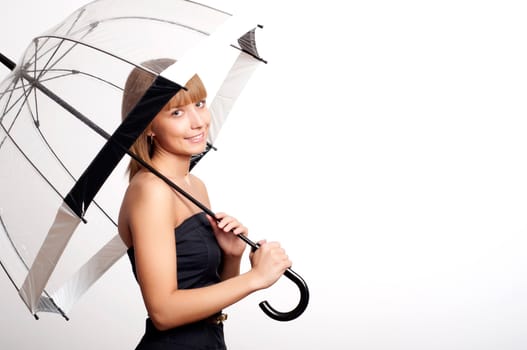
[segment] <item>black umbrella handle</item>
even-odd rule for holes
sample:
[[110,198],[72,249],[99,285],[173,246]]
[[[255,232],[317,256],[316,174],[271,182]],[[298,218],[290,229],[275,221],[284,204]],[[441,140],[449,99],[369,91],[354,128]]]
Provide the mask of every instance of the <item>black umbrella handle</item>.
[[288,312],[282,312],[278,311],[271,307],[267,301],[264,301],[259,304],[260,307],[266,315],[275,320],[280,321],[290,321],[297,318],[304,312],[308,305],[309,299],[309,291],[306,282],[295,272],[289,268],[283,274],[292,281],[298,286],[300,293],[300,300],[297,306],[292,310]]
[[[292,269],[288,268],[284,273],[284,275],[296,284],[300,292],[300,300],[297,306],[292,310],[288,312],[280,312],[275,309],[266,301],[261,302],[259,305],[263,312],[272,319],[279,321],[290,321],[297,318],[304,312],[308,305],[309,299],[309,291],[306,283],[301,276],[296,273]],[[253,252],[259,248],[259,244],[253,242],[244,235],[238,235],[239,238],[252,247]]]

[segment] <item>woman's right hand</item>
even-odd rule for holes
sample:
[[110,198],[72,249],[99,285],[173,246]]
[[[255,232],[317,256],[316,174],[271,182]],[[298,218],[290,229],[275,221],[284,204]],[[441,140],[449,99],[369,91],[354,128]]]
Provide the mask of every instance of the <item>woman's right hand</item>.
[[256,277],[257,288],[260,289],[266,288],[274,284],[284,273],[287,268],[291,267],[292,263],[284,250],[278,242],[267,242],[266,240],[258,241],[259,248],[255,251],[250,253],[249,257],[251,262],[252,270]]

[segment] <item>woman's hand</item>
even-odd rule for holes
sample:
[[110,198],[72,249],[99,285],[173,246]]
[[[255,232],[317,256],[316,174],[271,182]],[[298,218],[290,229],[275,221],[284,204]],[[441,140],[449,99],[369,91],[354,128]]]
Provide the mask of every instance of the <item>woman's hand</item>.
[[216,213],[216,218],[220,220],[217,223],[214,218],[207,216],[213,228],[214,233],[220,247],[225,255],[230,256],[241,257],[246,247],[246,243],[236,236],[242,234],[246,236],[248,235],[248,229],[244,226],[236,219],[224,213]]
[[252,272],[254,272],[257,278],[257,286],[259,289],[268,287],[275,283],[283,274],[287,268],[291,267],[292,263],[284,250],[278,242],[267,242],[264,240],[258,242],[259,247],[255,252],[251,252],[249,256],[252,267]]

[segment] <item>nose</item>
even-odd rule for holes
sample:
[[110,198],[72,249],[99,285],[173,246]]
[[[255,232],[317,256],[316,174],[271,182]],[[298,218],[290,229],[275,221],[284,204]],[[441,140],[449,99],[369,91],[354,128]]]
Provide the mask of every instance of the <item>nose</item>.
[[199,129],[203,127],[206,123],[207,116],[206,114],[207,110],[196,108],[198,107],[193,106],[190,111],[189,116],[190,121],[190,125],[192,129]]

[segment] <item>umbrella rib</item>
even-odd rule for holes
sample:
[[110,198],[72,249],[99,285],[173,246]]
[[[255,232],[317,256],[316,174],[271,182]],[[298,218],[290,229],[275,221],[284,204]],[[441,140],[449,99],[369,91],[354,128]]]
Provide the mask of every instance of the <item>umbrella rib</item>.
[[[56,95],[46,88],[39,82],[34,79],[25,72],[24,78],[36,86],[45,94],[60,105],[65,108],[93,130],[105,139],[109,139],[110,135],[104,130],[77,111],[58,98]],[[2,127],[9,138],[26,159],[33,167],[46,181],[57,193],[64,201],[64,198],[45,176],[40,172],[10,135],[3,125]],[[45,138],[41,133],[37,123],[35,124],[44,141],[53,155],[59,162],[75,182],[76,180],[73,176],[63,164],[52,149]],[[107,212],[103,210],[100,205],[93,201],[93,202],[110,221],[116,226],[117,225]],[[11,125],[12,126],[18,117],[21,110],[20,109],[16,117]],[[34,115],[28,104],[28,108],[32,116]],[[30,88],[34,90],[34,87]]]
[[[13,122],[17,119],[20,113],[23,106],[26,102],[27,101],[27,97],[25,93],[26,91],[24,86],[22,86],[16,89],[22,89],[24,90],[24,94],[20,94],[22,95],[13,103],[9,109],[5,111],[4,115],[8,113],[23,99],[25,99],[26,101],[22,102],[21,105],[20,109],[16,114],[14,119]],[[11,125],[9,129],[8,128],[9,132],[11,129]]]
[[[5,110],[3,114],[2,118],[0,118],[0,122],[2,121],[5,115],[11,111],[11,109],[15,107],[22,98],[25,101],[20,104],[20,108],[16,113],[8,128],[6,130],[5,128],[3,124],[2,123],[2,128],[8,135],[10,131],[11,131],[23,108],[24,104],[26,104],[28,99],[28,95],[30,94],[30,90],[29,92],[26,90],[22,79],[20,79],[21,83],[20,90],[21,88],[24,92],[12,105],[10,108]],[[0,143],[0,147],[1,149],[4,143],[7,138],[7,134],[6,137],[3,138]],[[13,91],[15,90],[12,90],[9,99],[10,101]],[[28,108],[31,114],[31,110],[28,104]],[[7,108],[7,103],[6,106]]]
[[113,17],[96,22],[97,26],[99,23],[110,22],[116,20],[125,20],[129,19],[142,20],[147,20],[164,23],[171,24],[190,30],[201,34],[209,36],[211,34],[209,33],[204,31],[190,26],[185,24],[173,21],[160,19],[158,18],[143,16],[121,16],[119,17]]
[[[14,252],[15,252],[19,259],[28,272],[30,270],[29,266],[21,255],[19,250],[16,246],[9,232],[1,215],[0,216],[0,223],[5,233],[6,237],[7,237]],[[44,294],[62,316],[68,319],[65,314],[61,309],[54,301],[49,293],[44,289],[42,293]],[[14,280],[0,259],[0,264],[10,280],[17,291],[20,291],[20,287],[16,284]],[[38,316],[34,313],[34,317],[38,319]]]
[[267,61],[251,52],[247,50],[232,44],[230,46],[240,51],[245,53],[258,60],[266,64],[268,63]]
[[61,74],[53,77],[49,77],[40,80],[41,83],[46,82],[57,79],[67,77],[74,75],[79,74],[98,80],[118,89],[121,91],[124,89],[122,88],[116,84],[95,75],[81,71],[77,70],[57,69],[48,69],[47,72],[64,72],[64,74]]
[[[7,88],[0,96],[0,98],[4,98],[2,97],[7,93],[11,93],[11,94],[16,91],[22,89],[22,87],[20,86],[17,87],[16,84],[11,84],[10,87],[12,86],[12,88]],[[3,114],[4,114],[10,111],[9,110],[5,110]],[[9,98],[9,102],[11,97],[11,95]],[[7,106],[9,104],[6,104],[6,108]],[[20,99],[19,97],[17,101]]]
[[6,274],[17,291],[19,290],[19,288],[16,284],[12,277],[9,273],[1,260],[0,261],[0,265]]
[[[105,83],[121,91],[123,90],[123,88],[114,83],[92,74],[77,70],[59,69],[47,69],[47,73],[52,72],[63,72],[64,74],[57,75],[52,77],[48,76],[45,78],[39,80],[41,83],[50,81],[71,76],[76,74],[80,74],[100,81]],[[4,93],[11,92],[11,93],[22,88],[20,87],[14,87],[16,88],[6,90]],[[35,72],[33,71],[26,71],[27,72]],[[42,70],[37,70],[38,72]],[[7,110],[4,114],[8,112]]]
[[[71,32],[82,16],[83,14],[86,10],[86,8],[82,8],[79,12],[76,19],[72,22],[70,27],[67,31],[68,34],[71,33]],[[62,23],[65,24],[65,23],[66,22]]]
[[[45,39],[43,44],[38,47],[38,40],[35,40],[35,46],[36,48],[34,57],[35,61],[35,67],[34,72],[40,72],[38,80],[41,81],[45,81],[40,79],[41,76],[46,73],[53,70],[52,68],[63,58],[72,50],[79,44],[83,44],[79,41],[68,40],[64,38],[49,36],[36,37],[39,39]],[[46,69],[46,67],[58,51],[64,42],[64,41],[68,41],[74,44],[56,60],[51,66],[51,68]],[[42,70],[38,70],[36,67],[36,63],[39,59],[47,54],[54,49],[55,51]],[[37,55],[38,53],[45,45],[51,38],[61,39],[60,43],[56,44],[57,45],[51,47],[39,55]],[[93,25],[79,40],[87,36],[94,28]],[[73,22],[72,26],[75,24]]]
[[20,147],[11,136],[7,131],[4,126],[0,124],[2,129],[3,129],[6,134],[6,138],[9,138],[10,140],[20,153],[28,162],[34,169],[42,178],[57,194],[60,198],[64,200],[64,198],[60,193],[57,188],[53,186],[53,185],[46,177],[36,166],[27,155]]
[[[129,64],[135,67],[139,67],[134,63],[133,62],[126,59],[120,57],[112,53],[99,48],[92,45],[75,40],[69,38],[65,38],[57,36],[46,36],[49,38],[62,39],[60,40],[66,41],[70,41],[80,45],[83,46],[90,48],[97,51],[108,55],[116,59]],[[145,68],[141,66],[140,67],[140,68],[146,71],[151,72]],[[36,37],[39,38],[45,38],[42,36],[40,37]]]
[[[75,25],[80,19],[82,15],[86,10],[85,8],[82,8],[77,17],[71,24],[69,29],[65,30],[67,34],[71,34],[71,32]],[[63,22],[56,28],[56,32],[57,31],[68,22]],[[40,46],[43,47],[44,47],[49,40],[51,38],[45,38],[44,43]],[[44,52],[41,56],[46,54],[48,52],[54,48],[50,48],[48,51]]]
[[35,75],[34,80],[39,81],[41,77],[45,74],[46,70],[46,67],[50,66],[49,70],[50,69],[60,61],[67,53],[71,51],[71,50],[75,45],[74,45],[68,50],[60,57],[56,60],[54,64],[51,63],[53,59],[57,53],[64,42],[64,40],[61,40],[59,44],[56,45],[54,51],[48,59],[41,70],[38,71],[38,76],[36,76],[37,74],[36,62],[37,60],[36,54],[38,51],[38,45],[36,41],[35,44],[35,67],[34,71]]
[[185,0],[186,2],[191,3],[195,5],[199,5],[199,6],[203,7],[219,12],[227,15],[232,16],[232,14],[214,7],[212,7],[212,6],[200,3],[190,0]]
[[[73,42],[72,46],[63,53],[60,57],[56,59],[54,63],[50,65],[50,68],[46,70],[48,71],[54,67],[70,52],[80,43],[78,42]],[[60,44],[57,45],[57,48],[55,52],[50,59],[53,58],[60,47],[64,43],[65,39],[62,39],[60,43]],[[86,32],[82,38],[81,39],[88,35],[93,28],[90,28],[90,30]],[[41,76],[46,71],[45,66],[42,70]]]
[[[111,22],[117,20],[138,19],[143,20],[147,20],[164,23],[175,25],[204,35],[210,35],[210,33],[204,31],[181,23],[164,19],[154,18],[156,17],[138,16],[121,16],[115,17],[108,18],[94,22],[88,24],[83,27],[80,27],[77,31],[73,32],[69,32],[65,35],[74,36],[83,31],[88,27],[91,30],[97,26],[101,23],[107,22]],[[55,37],[77,41],[72,39],[59,36]],[[52,38],[55,36],[41,36],[48,38]]]
[[[1,142],[0,144],[0,148],[1,148],[13,127],[21,112],[23,108],[24,104],[27,104],[28,97],[31,91],[31,87],[28,92],[25,88],[25,86],[22,79],[21,80],[21,87],[24,91],[24,94],[13,104],[12,108],[22,99],[22,96],[24,98],[24,102],[21,103],[19,109],[16,113],[7,130],[2,123],[2,128],[6,133],[7,134]],[[31,111],[28,104],[28,109]],[[11,110],[11,108],[10,108],[8,112]],[[10,139],[12,140],[11,136]]]
[[[25,260],[20,253],[13,240],[2,217],[2,215],[0,215],[0,223],[8,239],[10,244],[18,257],[24,266],[25,268],[29,270],[29,267]],[[18,290],[19,288],[15,283],[15,285],[16,286]]]
[[[131,19],[141,19],[154,21],[171,24],[193,31],[197,32],[201,34],[209,36],[210,33],[194,28],[184,24],[173,21],[163,20],[151,17],[139,16],[124,16],[122,17],[114,17],[96,22],[88,25],[88,31],[85,32],[81,38],[77,39],[56,35],[45,35],[36,37],[34,40],[44,39],[45,44],[51,39],[61,39],[61,44],[55,44],[60,46],[64,41],[68,41],[88,47],[110,55],[120,59],[120,58],[104,50],[100,49],[88,44],[81,42],[80,40],[87,36],[99,23],[108,22],[116,20]],[[67,35],[73,36],[81,32],[86,30],[86,26],[80,28],[75,32],[68,32]],[[55,48],[51,47],[46,51],[40,54],[40,56],[35,55],[35,60],[37,60],[41,57],[45,55],[49,52]],[[128,61],[123,59],[124,62],[132,63]],[[61,60],[59,59],[57,62]]]
[[[11,135],[6,132],[7,136],[20,153],[28,162],[34,169],[42,178],[56,193],[64,202],[64,197],[60,193],[39,169],[35,165],[30,159],[23,151],[17,143],[12,139]],[[48,293],[44,288],[43,292],[48,298],[60,313],[67,319],[69,319],[65,315],[63,311],[59,308]],[[110,218],[110,221],[116,226],[115,222]],[[27,266],[22,258],[22,261],[27,269]],[[2,129],[6,130],[2,124]],[[19,290],[19,289],[15,283],[15,287]],[[35,314],[34,317],[38,318]],[[15,249],[16,251],[16,247],[12,247]],[[2,263],[2,267],[5,269]],[[106,217],[108,215],[105,213]],[[96,204],[98,206],[99,208],[98,204]],[[17,253],[18,256],[18,250]],[[7,229],[6,232],[7,234]]]
[[[20,153],[28,162],[33,168],[42,178],[56,193],[64,202],[64,199],[60,193],[53,185],[35,165],[23,151],[17,143],[13,139],[10,134],[6,131],[4,126],[0,124],[2,128],[6,133],[6,137],[10,139],[13,144],[18,150]],[[49,299],[50,297],[51,302],[55,305],[55,304],[45,289],[44,288],[43,292]],[[27,269],[27,266],[22,258],[21,259]],[[14,246],[13,248],[17,251],[17,255],[20,255]],[[57,307],[57,309],[60,313],[61,309]],[[5,268],[2,263],[3,270],[5,270]],[[19,289],[15,283],[15,287],[19,290]],[[2,221],[2,225],[5,226]],[[7,229],[6,232],[7,235]],[[14,285],[14,281],[13,282]]]
[[[56,160],[61,166],[64,170],[71,178],[76,183],[78,179],[72,174],[66,166],[60,159],[54,150],[51,146],[46,138],[38,126],[36,128],[43,141],[47,147],[48,149]],[[117,227],[117,224],[111,217],[97,202],[98,201],[93,201],[94,205],[102,212],[113,225]]]
[[[30,114],[35,122],[35,126],[44,143],[45,143],[48,149],[54,157],[70,177],[76,182],[77,180],[60,159],[45,137],[41,131],[39,127],[38,106],[36,90],[37,89],[31,88],[27,93],[28,96],[31,92],[32,89],[35,101],[35,107],[36,117],[35,119],[34,114],[29,104],[27,104],[27,98],[25,103],[26,103]],[[117,226],[116,222],[112,219],[108,213],[95,201],[93,201],[94,205],[107,217],[110,222]],[[22,106],[7,131],[9,133],[16,120],[20,114]],[[29,162],[29,159],[26,155],[26,158]],[[15,143],[11,137],[9,138]],[[17,146],[20,150],[22,149]],[[26,92],[25,87],[24,90]]]
[[30,104],[28,102],[29,99],[32,91],[35,93],[33,93],[35,104],[35,108],[37,108],[36,104],[37,102],[36,93],[32,87],[29,87],[28,91],[23,81],[22,82],[22,88],[24,91],[25,99],[23,103],[22,101],[20,108],[16,114],[14,119],[13,119],[12,123],[7,131],[9,133],[14,125],[20,114],[24,105],[26,105],[28,109],[30,115],[34,122],[34,123],[38,123],[38,115],[35,117]]
[[[51,60],[60,47],[66,39],[61,37],[51,36],[41,36],[34,39],[36,49],[34,57],[35,63],[34,61],[35,67],[35,72],[37,71],[36,66],[36,62],[51,51],[55,50],[55,52],[50,59]],[[55,39],[62,39],[58,44],[52,44],[50,48],[43,51],[45,52],[40,52],[45,46],[52,38]],[[67,40],[74,43],[72,47],[65,52],[51,67],[53,67],[69,52],[80,42],[76,42],[69,40]],[[81,40],[87,36],[95,27],[89,27],[87,32],[83,34],[79,40]],[[40,46],[38,44],[39,40],[36,39],[44,39]],[[40,74],[42,74],[47,70],[42,69]]]
[[[2,99],[5,95],[5,94],[9,92],[9,96],[7,97],[7,101],[5,105],[4,112],[3,110],[2,115],[0,118],[0,123],[2,122],[5,116],[13,107],[19,101],[21,97],[16,100],[13,104],[13,106],[9,107],[9,105],[13,96],[14,91],[17,89],[16,85],[19,80],[18,77],[7,86],[5,91],[0,95],[0,99]],[[9,88],[12,87],[12,89]]]
[[[60,194],[51,184],[42,173],[40,173],[36,167],[11,136],[10,133],[23,108],[24,104],[26,104],[30,114],[32,118],[35,123],[36,128],[44,141],[52,153],[69,175],[73,177],[67,169],[62,163],[56,155],[49,145],[47,141],[42,134],[40,129],[38,126],[38,114],[37,95],[35,89],[31,88],[27,91],[24,83],[22,79],[22,87],[21,87],[24,91],[25,100],[18,111],[7,129],[2,123],[2,128],[6,134],[0,145],[0,148],[8,137],[18,149],[24,156],[28,161],[42,176],[60,196]],[[31,93],[32,89],[34,97],[37,114],[36,120],[32,110],[31,106],[27,103],[28,97]],[[62,200],[64,198],[61,196]]]
[[33,89],[34,108],[35,110],[34,115],[31,109],[31,107],[28,103],[28,109],[30,113],[30,114],[33,118],[35,124],[38,130],[38,126],[40,125],[40,121],[39,116],[40,115],[39,110],[37,94],[35,89]]

